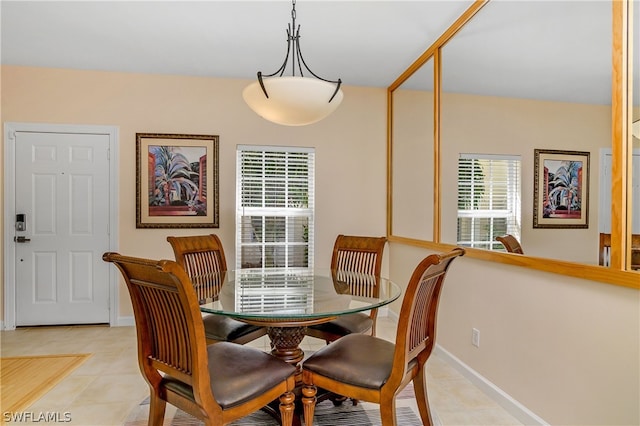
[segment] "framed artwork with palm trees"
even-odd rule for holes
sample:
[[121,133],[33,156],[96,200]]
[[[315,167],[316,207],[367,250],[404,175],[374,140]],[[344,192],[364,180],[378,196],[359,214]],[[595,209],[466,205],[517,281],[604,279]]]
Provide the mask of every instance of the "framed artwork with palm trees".
[[219,174],[219,137],[214,135],[160,134],[154,133],[136,133],[136,228],[219,228],[218,184]]
[[554,150],[535,149],[534,176],[534,205],[533,228],[588,228],[589,164],[590,152]]

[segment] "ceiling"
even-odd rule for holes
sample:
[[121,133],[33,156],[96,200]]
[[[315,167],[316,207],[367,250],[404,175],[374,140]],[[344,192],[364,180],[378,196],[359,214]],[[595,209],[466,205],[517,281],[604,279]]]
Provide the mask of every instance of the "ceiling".
[[[291,2],[286,0],[266,1],[106,1],[2,1],[0,5],[1,21],[1,64],[229,78],[254,79],[258,70],[268,74],[280,68],[286,52],[286,28],[291,22]],[[457,92],[598,104],[611,104],[611,5],[609,1],[559,1],[493,0],[443,49],[444,89]],[[472,4],[471,0],[423,1],[367,1],[297,0],[296,21],[300,26],[300,44],[304,57],[312,71],[326,79],[342,79],[344,85],[387,87],[447,29]]]

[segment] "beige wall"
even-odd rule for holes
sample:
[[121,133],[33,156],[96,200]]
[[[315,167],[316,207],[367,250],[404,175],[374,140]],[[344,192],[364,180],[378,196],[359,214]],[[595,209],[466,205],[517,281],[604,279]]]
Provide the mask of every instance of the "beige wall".
[[[554,425],[640,425],[640,293],[636,290],[462,257],[453,263],[444,288],[438,316],[438,344],[546,421]],[[430,253],[422,249],[395,244],[390,244],[390,269],[393,279],[405,285],[418,262]],[[480,330],[480,345],[477,349],[471,343],[472,327]]]
[[[234,257],[235,243],[235,154],[237,144],[259,144],[316,147],[316,265],[328,267],[334,240],[338,233],[384,235],[386,216],[385,181],[386,159],[386,93],[384,89],[344,86],[344,102],[333,115],[318,123],[302,127],[285,127],[267,122],[251,111],[242,100],[241,91],[250,81],[191,77],[80,71],[4,66],[2,70],[2,122],[21,122],[112,125],[119,127],[120,174],[119,191],[119,251],[126,254],[154,258],[173,258],[173,253],[165,239],[167,235],[183,235],[215,232],[221,237],[230,263]],[[159,133],[215,134],[220,136],[220,228],[187,230],[169,229],[135,229],[135,132]],[[120,285],[120,317],[133,315],[125,286]]]
[[[171,257],[165,236],[202,233],[209,230],[135,230],[135,132],[199,133],[220,135],[220,228],[214,231],[220,235],[230,258],[234,253],[235,148],[238,143],[315,146],[317,172],[316,265],[327,266],[336,233],[384,234],[385,225],[385,167],[386,97],[385,90],[345,86],[345,102],[332,116],[317,124],[300,128],[286,128],[263,121],[245,106],[239,94],[248,81],[11,67],[2,67],[2,122],[25,122],[114,125],[120,128],[120,235],[119,252],[150,257]],[[640,301],[638,291],[519,268],[463,258],[454,263],[444,293],[440,311],[439,344],[551,424],[639,424]],[[390,277],[404,286],[418,261],[428,252],[391,243],[388,252]],[[131,315],[126,290],[121,286],[120,315]],[[481,348],[470,346],[471,326],[481,330]]]
[[[467,258],[455,261],[446,284],[439,312],[438,344],[550,424],[577,425],[640,424],[640,293],[635,290]],[[441,163],[442,241],[456,243],[457,161],[459,152],[520,155],[522,160],[522,240],[526,254],[589,263],[597,263],[598,239],[599,152],[610,139],[610,106],[570,104],[444,93],[442,99]],[[532,229],[534,154],[535,148],[591,152],[589,229]],[[389,265],[391,278],[404,286],[418,262],[430,252],[422,249],[391,243]],[[409,185],[403,187],[394,184],[394,229],[397,208],[414,209],[413,204],[398,205],[398,200],[432,196]],[[421,238],[425,217],[402,213],[405,223],[396,235]],[[415,141],[405,134],[421,133],[426,144],[431,140],[431,132],[423,131],[424,123],[414,119],[413,127],[405,119],[399,123],[404,132],[399,142],[409,144]],[[480,348],[471,344],[472,327],[481,331]],[[415,172],[401,167],[393,170],[400,179]],[[425,110],[425,100],[418,97],[412,99],[417,109]],[[411,100],[403,93],[403,108]],[[431,99],[431,93],[423,93],[422,98]],[[394,152],[405,152],[401,147],[394,147]]]

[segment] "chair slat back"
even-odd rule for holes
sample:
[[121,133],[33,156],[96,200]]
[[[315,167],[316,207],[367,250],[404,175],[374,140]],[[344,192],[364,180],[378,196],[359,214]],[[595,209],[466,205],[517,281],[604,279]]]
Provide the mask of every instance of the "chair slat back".
[[188,275],[192,277],[208,273],[225,271],[227,268],[222,266],[221,256],[219,251],[208,251],[204,252],[184,253],[184,268]]
[[331,264],[331,269],[335,271],[336,279],[349,285],[351,289],[351,294],[366,297],[377,297],[379,292],[379,280],[373,276],[380,276],[384,248],[386,243],[386,237],[348,236],[339,234],[335,241]]
[[[149,357],[154,360],[187,374],[192,374],[192,358],[190,353],[187,349],[189,343],[185,315],[182,311],[178,292],[168,287],[150,286],[146,283],[136,281],[132,284],[137,286],[144,307],[147,311],[146,315],[149,326],[152,331],[152,349]],[[166,312],[172,312],[172,315],[166,315]]]
[[206,235],[178,237],[171,236],[167,237],[167,241],[171,244],[175,256],[176,262],[182,266],[190,277],[207,273],[228,271],[223,246],[218,236],[214,234]]
[[340,249],[337,254],[337,265],[336,269],[342,271],[357,271],[363,273],[374,274],[377,258],[377,253],[351,250],[346,250]]
[[192,385],[194,380],[194,370],[200,368],[206,370],[207,360],[206,355],[204,329],[194,291],[188,278],[183,269],[175,262],[166,260],[156,261],[119,255],[115,253],[105,253],[103,259],[116,265],[123,275],[132,300],[138,338],[139,361],[143,376],[152,384],[161,379],[156,369]]
[[367,273],[362,273],[342,270],[338,270],[333,272],[334,281],[342,286],[346,285],[348,294],[364,297],[379,297],[379,287],[380,275],[371,275]]
[[431,255],[427,257],[416,267],[408,284],[403,301],[398,322],[396,342],[396,351],[394,361],[394,375],[399,373],[402,378],[411,361],[417,358],[419,362],[426,362],[435,344],[436,335],[437,311],[442,288],[447,272],[452,262],[456,257],[464,255],[464,248],[455,248],[448,253],[441,255]]
[[198,300],[201,301],[208,299],[217,299],[227,267],[223,246],[218,236],[211,234],[207,235],[179,237],[170,236],[166,239],[171,245],[173,249],[176,262],[183,267],[187,274],[191,279],[193,285],[196,290]]

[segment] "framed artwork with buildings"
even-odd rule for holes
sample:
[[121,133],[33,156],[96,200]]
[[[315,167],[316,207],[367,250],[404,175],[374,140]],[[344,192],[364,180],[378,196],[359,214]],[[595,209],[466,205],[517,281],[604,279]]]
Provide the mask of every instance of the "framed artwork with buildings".
[[588,228],[589,166],[590,152],[534,149],[534,203],[533,228]]
[[203,135],[136,133],[136,228],[219,228],[219,137],[215,135]]

